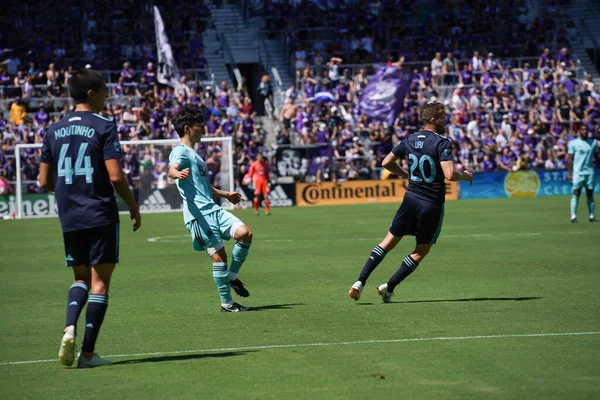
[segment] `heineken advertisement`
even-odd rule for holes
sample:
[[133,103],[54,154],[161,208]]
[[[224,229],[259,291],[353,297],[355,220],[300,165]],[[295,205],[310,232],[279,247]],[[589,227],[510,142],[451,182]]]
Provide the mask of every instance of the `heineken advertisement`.
[[[46,193],[42,194],[23,194],[22,198],[23,206],[23,217],[46,216],[57,216],[57,205],[54,193]],[[5,195],[0,197],[0,217],[11,215],[17,211],[15,195]]]
[[[176,211],[181,209],[182,205],[182,200],[175,186],[163,189],[156,189],[136,192],[141,212],[153,212]],[[22,196],[22,212],[24,218],[31,217],[58,216],[56,197],[54,193],[27,194],[25,192]],[[0,218],[16,214],[17,209],[16,202],[16,195],[8,195],[0,196]],[[129,211],[127,206],[117,195],[117,202],[119,211],[124,212]]]

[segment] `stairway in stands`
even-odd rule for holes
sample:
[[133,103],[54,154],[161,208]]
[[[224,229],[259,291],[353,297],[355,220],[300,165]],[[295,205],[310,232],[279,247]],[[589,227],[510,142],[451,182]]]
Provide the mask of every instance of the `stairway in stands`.
[[[581,60],[581,67],[588,73],[593,74],[595,84],[600,85],[600,80],[598,64],[594,65],[593,61],[586,50],[596,48],[596,52],[600,53],[600,3],[596,0],[573,0],[570,12],[578,31],[577,40],[575,40],[573,52],[574,58]],[[600,54],[597,61],[600,61]]]

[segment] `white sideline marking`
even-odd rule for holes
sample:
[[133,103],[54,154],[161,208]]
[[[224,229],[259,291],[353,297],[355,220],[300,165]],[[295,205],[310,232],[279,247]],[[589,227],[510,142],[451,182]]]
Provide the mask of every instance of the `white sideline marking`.
[[[465,234],[456,234],[442,235],[441,240],[448,238],[452,239],[459,238],[475,238],[498,237],[509,236],[513,237],[526,236],[559,235],[564,235],[589,234],[593,231],[563,231],[559,232],[537,232],[497,233]],[[169,243],[182,242],[181,238],[190,238],[190,234],[185,234],[181,235],[173,235],[148,238],[147,241],[154,243]],[[294,239],[257,239],[257,241],[264,242],[292,242],[304,240],[314,240],[314,238],[306,237],[299,237]],[[338,241],[350,241],[381,240],[383,235],[379,237],[347,238],[338,238],[332,239]]]
[[[516,334],[467,336],[416,338],[392,339],[334,342],[324,342],[297,344],[286,344],[238,347],[205,349],[140,353],[107,355],[102,357],[109,358],[134,357],[184,354],[195,353],[205,353],[229,351],[259,350],[268,349],[311,347],[337,346],[363,344],[397,343],[410,342],[439,341],[488,339],[509,338],[549,337],[564,336],[599,335],[600,331],[595,331],[591,332],[574,332],[552,333]],[[43,360],[17,361],[5,362],[1,362],[0,365],[14,365],[55,362],[58,363],[58,359],[45,359]]]

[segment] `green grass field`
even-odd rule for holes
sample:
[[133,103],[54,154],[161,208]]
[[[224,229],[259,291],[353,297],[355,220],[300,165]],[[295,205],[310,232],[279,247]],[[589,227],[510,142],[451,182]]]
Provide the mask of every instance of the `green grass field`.
[[384,236],[397,205],[385,205],[276,209],[271,217],[255,217],[250,210],[235,211],[255,233],[254,245],[240,276],[252,293],[242,304],[256,306],[258,311],[236,314],[221,314],[208,256],[193,252],[179,213],[145,215],[142,229],[134,234],[128,229],[129,221],[122,220],[121,262],[114,276],[108,313],[96,349],[116,365],[84,371],[62,367],[56,358],[64,322],[66,295],[72,275],[63,263],[62,239],[58,219],[0,221],[0,399],[103,399],[337,399],[360,398],[425,399],[600,399],[600,224],[587,223],[585,200],[580,203],[580,224],[573,225],[568,222],[568,197],[448,202],[441,238],[421,267],[395,290],[394,304],[380,304],[375,285],[386,282],[415,243],[407,237],[373,274],[358,304],[346,296],[374,245]]

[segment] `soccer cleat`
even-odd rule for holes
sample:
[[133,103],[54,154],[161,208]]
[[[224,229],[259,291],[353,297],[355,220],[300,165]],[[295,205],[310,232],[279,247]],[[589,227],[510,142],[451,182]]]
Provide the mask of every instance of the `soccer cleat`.
[[392,292],[388,292],[387,287],[387,283],[378,286],[377,289],[378,294],[381,296],[384,303],[391,303],[391,297],[395,294]]
[[570,222],[573,223],[577,223],[577,221],[578,223],[577,218],[571,218]]
[[255,212],[255,215],[258,216],[261,214],[259,212]]
[[266,216],[270,216],[271,214],[270,210],[269,212],[266,212],[265,214]]
[[364,286],[363,285],[360,281],[356,281],[352,286],[349,292],[348,291],[348,296],[356,301],[358,301],[359,300]]
[[590,217],[589,220],[589,222],[594,223],[600,222],[599,220],[594,217]]
[[233,304],[229,305],[226,306],[222,305],[221,310],[221,312],[240,312],[251,311],[254,309],[251,307],[246,307],[234,302]]
[[66,330],[62,338],[60,347],[58,355],[60,361],[62,365],[68,366],[72,366],[75,356],[75,339],[76,333],[75,326],[71,325]]
[[250,295],[248,290],[245,287],[242,281],[238,279],[237,279],[230,281],[230,286],[235,292],[238,296],[243,297],[247,297]]
[[102,359],[98,354],[94,353],[91,359],[89,359],[80,354],[78,359],[78,363],[77,368],[94,368],[94,367],[111,365],[114,363],[108,360]]

